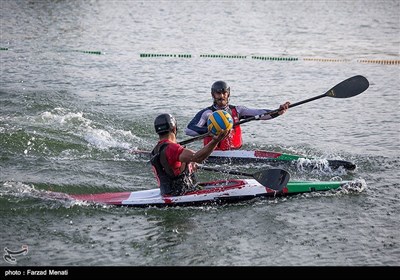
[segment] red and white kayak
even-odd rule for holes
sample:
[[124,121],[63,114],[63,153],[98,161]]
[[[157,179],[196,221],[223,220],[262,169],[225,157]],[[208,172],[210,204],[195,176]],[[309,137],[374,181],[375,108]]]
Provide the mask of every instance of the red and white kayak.
[[302,168],[319,168],[328,167],[332,169],[337,169],[341,167],[348,170],[353,170],[357,167],[355,164],[347,161],[340,160],[336,160],[316,159],[304,157],[297,155],[288,154],[268,151],[258,150],[251,151],[247,150],[229,150],[227,151],[213,151],[207,160],[207,162],[212,163],[224,163],[241,164],[258,162],[271,164],[272,165],[289,164],[298,166]]
[[143,207],[154,206],[158,207],[163,206],[177,206],[207,204],[216,204],[229,203],[248,200],[258,197],[273,197],[291,195],[302,193],[333,190],[341,188],[357,189],[359,191],[365,188],[365,182],[359,181],[330,181],[318,182],[310,181],[306,182],[300,181],[289,181],[281,191],[277,191],[264,186],[254,179],[233,179],[229,180],[221,180],[203,183],[199,184],[203,189],[187,193],[185,195],[175,196],[161,195],[159,188],[147,190],[128,192],[107,193],[93,194],[81,194],[69,195],[72,199],[94,203],[112,205],[122,206]]

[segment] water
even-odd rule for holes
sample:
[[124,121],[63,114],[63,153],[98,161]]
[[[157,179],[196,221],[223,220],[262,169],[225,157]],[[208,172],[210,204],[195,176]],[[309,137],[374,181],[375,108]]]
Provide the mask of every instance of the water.
[[[11,266],[367,266],[398,266],[400,262],[399,121],[399,65],[386,62],[399,60],[400,30],[399,1],[35,1],[1,1],[1,12],[1,49],[0,114],[0,206],[1,212],[0,247],[19,251],[23,245],[29,246],[29,254],[17,256],[17,263]],[[215,80],[224,79],[231,85],[231,104],[274,109],[287,100],[293,103],[322,94],[338,83],[354,75],[363,75],[370,81],[370,88],[360,95],[347,99],[324,98],[290,109],[287,114],[271,121],[250,122],[243,125],[245,148],[280,151],[315,157],[353,161],[359,166],[354,172],[338,171],[334,172],[290,170],[293,180],[365,180],[366,186],[363,191],[310,194],[271,200],[260,200],[224,206],[184,207],[169,209],[103,207],[54,199],[46,191],[70,193],[92,193],[142,190],[155,187],[155,179],[146,160],[129,153],[130,149],[151,149],[157,140],[152,122],[159,113],[170,112],[177,117],[180,129],[179,140],[188,139],[182,133],[184,127],[198,110],[211,104],[210,87]],[[191,54],[190,58],[166,57],[139,57],[142,53]],[[277,61],[252,59],[252,55],[267,57],[296,57],[297,61]],[[221,178],[221,174],[202,171],[198,178],[205,180]],[[205,54],[240,55],[246,58],[206,58]],[[241,171],[252,172],[264,166],[232,166]],[[362,60],[385,60],[384,64],[359,62]],[[188,146],[198,150],[200,142]],[[100,50],[101,55],[84,52]],[[0,266],[10,266],[3,258]]]

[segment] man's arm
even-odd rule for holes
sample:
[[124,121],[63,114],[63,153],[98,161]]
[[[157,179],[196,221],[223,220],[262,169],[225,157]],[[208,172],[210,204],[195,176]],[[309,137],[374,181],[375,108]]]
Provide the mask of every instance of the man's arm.
[[179,161],[188,163],[191,162],[201,163],[206,159],[207,159],[219,142],[223,139],[229,134],[230,130],[224,130],[217,136],[213,136],[213,138],[208,144],[198,151],[196,152],[193,151],[185,148],[179,157]]
[[[240,119],[244,119],[258,115],[259,115],[273,111],[274,110],[264,109],[260,109],[248,108],[244,106],[236,106],[237,109],[240,116]],[[272,115],[267,114],[260,118],[260,120],[268,120],[284,114],[287,110],[289,108],[290,102],[287,102],[279,106],[279,112],[275,114],[270,114]]]
[[[265,109],[261,109],[249,108],[245,106],[236,106],[236,108],[240,117],[240,119],[244,119],[255,116],[270,112],[273,110]],[[271,116],[267,114],[259,119],[263,120],[266,120],[271,119]]]

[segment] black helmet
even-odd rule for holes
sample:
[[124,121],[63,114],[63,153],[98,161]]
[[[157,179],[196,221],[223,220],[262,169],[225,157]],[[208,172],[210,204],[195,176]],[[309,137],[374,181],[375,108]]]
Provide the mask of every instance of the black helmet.
[[165,133],[173,130],[173,128],[177,126],[177,123],[174,117],[170,114],[162,114],[158,116],[157,116],[154,122],[154,125],[156,133],[161,134],[165,134]]
[[221,93],[226,92],[230,93],[230,88],[226,82],[222,81],[217,81],[213,83],[211,89],[211,93]]

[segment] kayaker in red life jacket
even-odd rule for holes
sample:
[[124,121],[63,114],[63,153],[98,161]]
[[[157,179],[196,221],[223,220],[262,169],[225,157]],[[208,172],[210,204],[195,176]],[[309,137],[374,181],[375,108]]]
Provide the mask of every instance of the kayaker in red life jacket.
[[214,136],[203,148],[196,152],[186,148],[177,143],[176,138],[178,129],[176,120],[171,114],[162,114],[157,116],[154,123],[155,131],[159,136],[159,140],[152,152],[151,163],[159,184],[160,190],[162,195],[170,195],[174,196],[181,195],[189,191],[197,190],[195,175],[193,174],[197,169],[196,163],[202,163],[211,153],[220,141],[229,134],[230,130],[222,131],[218,136]]
[[[213,100],[213,105],[199,111],[189,123],[185,130],[186,135],[191,136],[196,136],[208,133],[207,124],[208,117],[216,110],[224,110],[231,114],[234,124],[240,121],[240,120],[259,115],[272,111],[267,109],[260,109],[248,108],[244,106],[239,106],[229,105],[230,88],[225,81],[217,81],[212,84],[211,93]],[[240,149],[243,143],[242,140],[242,134],[240,125],[236,125],[231,131],[228,137],[221,141],[220,141],[215,150],[227,150]],[[287,102],[279,106],[279,113],[264,116],[259,119],[261,120],[269,120],[285,113],[291,102]],[[206,136],[203,141],[205,146],[211,141],[212,137]]]

